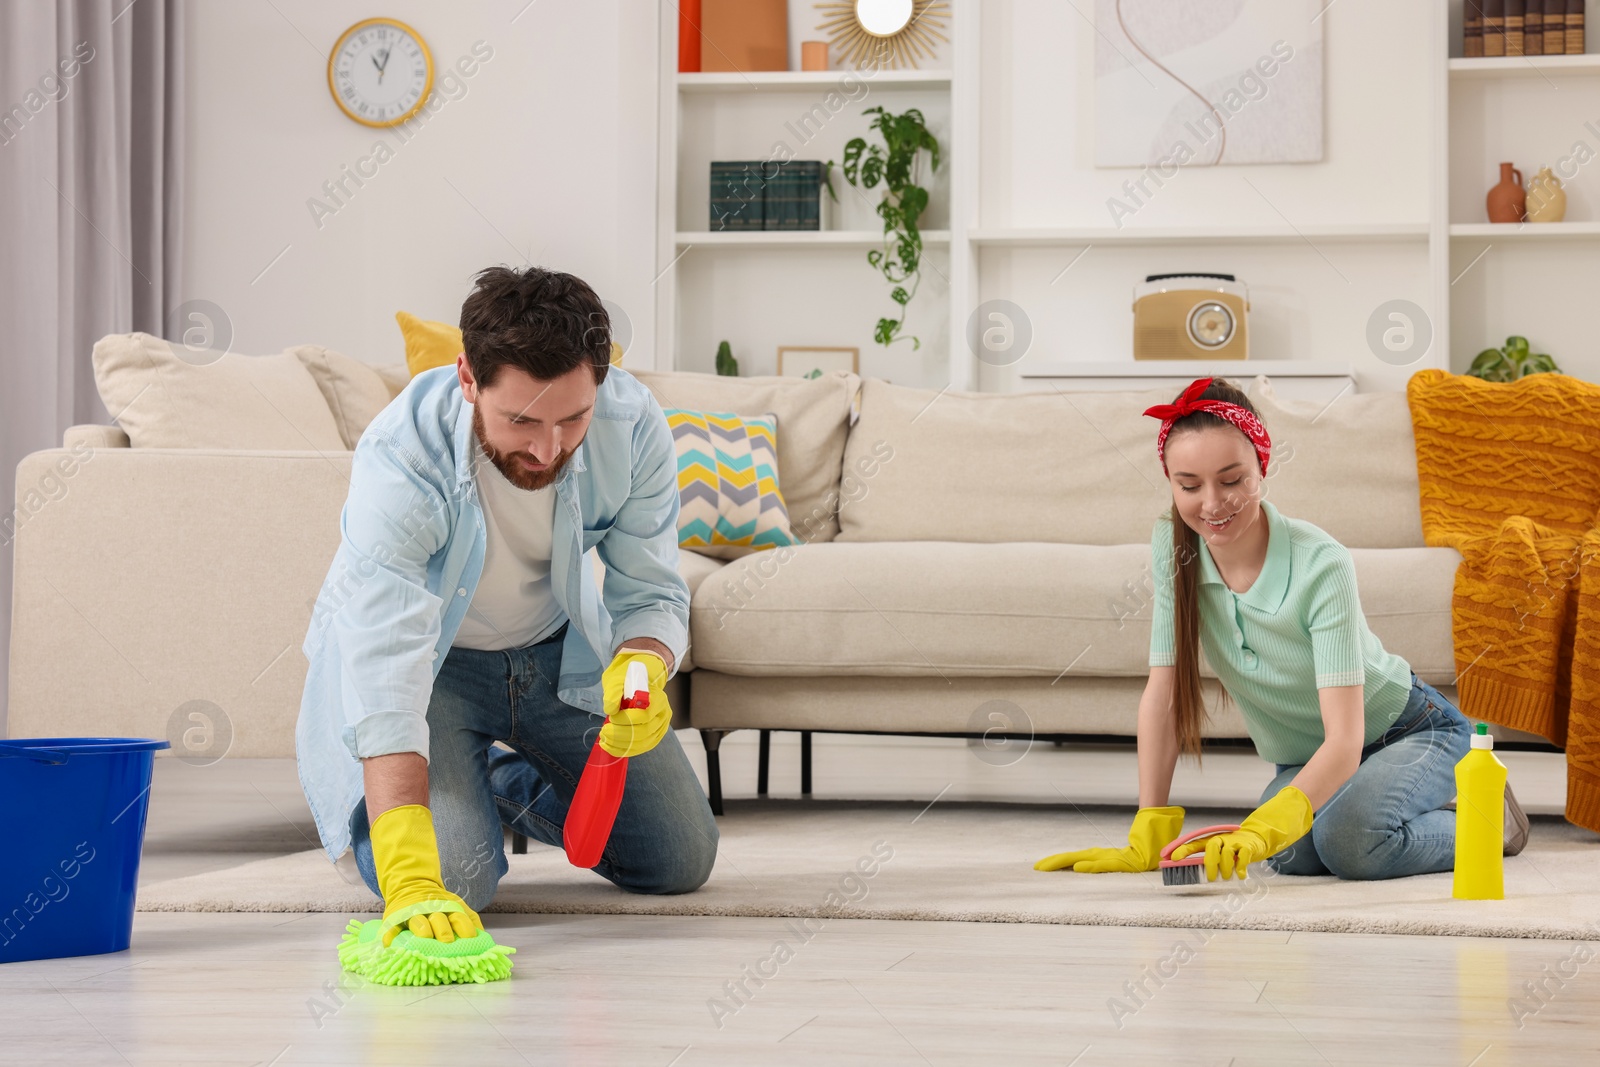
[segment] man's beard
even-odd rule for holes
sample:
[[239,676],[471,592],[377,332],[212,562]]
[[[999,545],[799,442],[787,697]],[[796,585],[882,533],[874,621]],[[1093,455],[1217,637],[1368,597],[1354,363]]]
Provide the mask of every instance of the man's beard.
[[[537,491],[552,485],[559,477],[573,454],[571,450],[563,450],[551,465],[540,471],[528,470],[519,463],[516,457],[528,454],[523,453],[503,453],[497,450],[487,441],[481,410],[474,404],[472,423],[473,432],[485,454],[499,472],[515,487],[528,491]],[[526,456],[532,461],[536,457]]]

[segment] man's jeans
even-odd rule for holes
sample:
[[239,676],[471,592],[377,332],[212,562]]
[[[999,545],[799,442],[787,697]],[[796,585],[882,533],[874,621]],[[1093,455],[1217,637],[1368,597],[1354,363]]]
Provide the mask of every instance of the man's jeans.
[[[1444,807],[1455,795],[1454,767],[1469,750],[1471,725],[1451,701],[1412,674],[1412,691],[1405,709],[1385,734],[1362,750],[1360,767],[1315,816],[1311,832],[1267,861],[1282,874],[1333,875],[1349,879],[1384,879],[1452,870],[1454,863],[1455,812]],[[1262,794],[1263,803],[1289,783],[1304,765],[1278,765],[1277,775]]]
[[[488,905],[508,868],[501,825],[559,849],[566,812],[603,720],[561,702],[555,695],[566,625],[545,641],[518,649],[492,652],[453,647],[434,685],[427,717],[429,732],[429,802],[438,841],[444,884],[476,911]],[[653,750],[630,759],[625,794],[600,864],[593,870],[618,886],[637,893],[666,894],[689,892],[705,883],[715,862],[719,834],[703,790],[674,733],[669,732]],[[365,801],[351,815],[351,829],[356,862],[367,885],[378,893]],[[496,740],[506,743],[513,751],[490,747]]]

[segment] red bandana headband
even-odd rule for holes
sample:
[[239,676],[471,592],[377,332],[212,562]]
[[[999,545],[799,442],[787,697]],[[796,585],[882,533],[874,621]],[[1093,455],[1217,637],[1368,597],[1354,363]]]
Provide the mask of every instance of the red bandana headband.
[[1195,380],[1183,392],[1175,403],[1152,406],[1142,414],[1162,420],[1157,440],[1157,451],[1165,474],[1164,448],[1169,433],[1175,421],[1196,411],[1205,411],[1225,420],[1237,428],[1248,438],[1256,453],[1263,477],[1266,473],[1271,450],[1270,438],[1264,426],[1256,415],[1242,406],[1225,401],[1200,398],[1215,379],[1209,377]]

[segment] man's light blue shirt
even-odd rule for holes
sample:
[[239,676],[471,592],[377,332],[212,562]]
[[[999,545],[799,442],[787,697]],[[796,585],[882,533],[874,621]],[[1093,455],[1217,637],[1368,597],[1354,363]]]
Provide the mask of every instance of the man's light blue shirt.
[[[350,490],[341,517],[341,542],[325,579],[302,650],[310,662],[295,737],[301,783],[330,859],[337,859],[350,845],[349,817],[364,795],[361,758],[401,752],[428,754],[428,711],[432,688],[475,593],[485,562],[486,526],[472,467],[472,415],[453,364],[418,374],[365,431],[353,454]],[[554,596],[569,619],[556,695],[576,709],[601,715],[600,677],[619,644],[643,636],[665,643],[679,663],[687,647],[689,592],[679,573],[677,467],[671,431],[657,401],[636,378],[613,366],[598,389],[589,431],[557,479],[550,576]],[[603,593],[598,589],[587,550],[595,548],[605,566]]]

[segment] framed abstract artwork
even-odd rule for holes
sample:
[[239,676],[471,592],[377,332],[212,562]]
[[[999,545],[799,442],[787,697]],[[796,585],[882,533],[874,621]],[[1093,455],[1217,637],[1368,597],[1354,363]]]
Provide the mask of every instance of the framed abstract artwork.
[[1168,178],[1181,166],[1317,162],[1324,158],[1322,13],[1327,0],[1095,0],[1095,165],[1103,167],[1152,167]]

